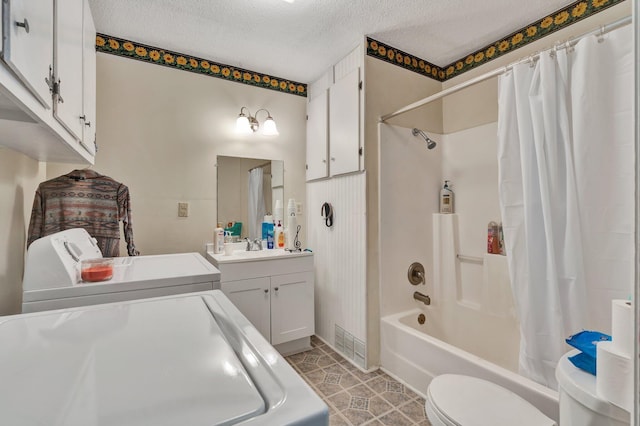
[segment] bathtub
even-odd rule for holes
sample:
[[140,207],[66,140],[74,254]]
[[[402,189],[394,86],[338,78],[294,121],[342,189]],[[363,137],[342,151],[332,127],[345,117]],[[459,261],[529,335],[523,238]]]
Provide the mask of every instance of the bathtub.
[[[416,309],[381,317],[381,368],[387,373],[403,381],[425,397],[428,385],[433,378],[443,373],[455,373],[469,375],[488,380],[506,388],[519,395],[542,411],[545,415],[558,421],[559,413],[557,392],[521,376],[517,373],[443,341],[442,331],[429,310]],[[421,314],[426,314],[425,324],[419,325],[416,318]]]

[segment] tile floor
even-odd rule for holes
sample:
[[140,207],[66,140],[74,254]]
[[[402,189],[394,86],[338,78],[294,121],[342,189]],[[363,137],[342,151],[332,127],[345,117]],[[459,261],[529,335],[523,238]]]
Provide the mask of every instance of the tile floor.
[[289,363],[325,402],[329,408],[331,426],[357,425],[391,425],[395,426],[414,425],[432,425],[426,418],[424,407],[424,399],[399,382],[379,370],[372,373],[363,373],[321,341],[314,336],[310,339],[314,349],[286,357]]

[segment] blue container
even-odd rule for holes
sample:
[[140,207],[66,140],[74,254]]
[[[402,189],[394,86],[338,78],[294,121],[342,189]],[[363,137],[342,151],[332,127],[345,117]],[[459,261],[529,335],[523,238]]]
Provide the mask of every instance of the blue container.
[[262,222],[262,239],[267,241],[267,249],[273,249],[274,247],[274,227],[273,223],[266,222]]

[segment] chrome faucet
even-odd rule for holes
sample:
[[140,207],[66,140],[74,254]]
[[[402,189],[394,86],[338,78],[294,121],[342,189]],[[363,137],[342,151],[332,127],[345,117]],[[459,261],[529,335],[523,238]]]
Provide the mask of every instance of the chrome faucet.
[[431,301],[429,296],[416,291],[416,292],[413,293],[413,298],[425,304],[426,305],[430,305]]
[[248,238],[246,238],[247,245],[246,247],[246,251],[258,251],[263,250],[262,244],[262,240],[258,238],[257,238],[253,241],[252,241]]

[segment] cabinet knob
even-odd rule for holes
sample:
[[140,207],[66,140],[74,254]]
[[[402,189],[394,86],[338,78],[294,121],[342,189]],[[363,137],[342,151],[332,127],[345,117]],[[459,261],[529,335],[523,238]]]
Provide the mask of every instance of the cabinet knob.
[[331,157],[331,161],[335,161],[336,160],[335,157]]
[[325,158],[324,160],[323,158],[322,163],[326,163],[327,162]]
[[279,289],[278,287],[275,287],[274,290],[275,291],[277,292]]
[[269,291],[270,290],[266,289],[265,288],[264,293],[268,293]]
[[23,21],[23,22],[16,21],[15,24],[18,27],[24,28],[27,34],[28,32],[29,34],[30,30],[28,20],[25,18]]

